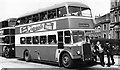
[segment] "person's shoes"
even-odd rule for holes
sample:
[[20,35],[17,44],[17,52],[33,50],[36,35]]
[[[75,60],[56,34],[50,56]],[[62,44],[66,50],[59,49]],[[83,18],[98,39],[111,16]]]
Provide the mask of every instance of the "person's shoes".
[[107,65],[107,67],[110,67],[110,65]]
[[101,63],[101,67],[102,65],[104,68],[105,63]]
[[114,65],[116,63],[114,62],[111,64]]
[[107,63],[107,65],[106,63],[107,67],[110,67],[110,64]]
[[102,67],[104,67],[104,64],[101,64]]

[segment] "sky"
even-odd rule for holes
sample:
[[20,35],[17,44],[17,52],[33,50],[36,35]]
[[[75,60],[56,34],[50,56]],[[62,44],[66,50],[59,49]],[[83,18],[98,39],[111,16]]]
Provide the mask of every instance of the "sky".
[[20,16],[26,13],[28,13],[39,9],[42,8],[48,7],[55,4],[63,2],[79,2],[83,3],[87,5],[91,8],[93,16],[94,18],[94,16],[98,16],[100,14],[101,16],[110,12],[110,4],[111,0],[0,0],[0,21],[7,20],[5,19],[11,18],[15,18]]

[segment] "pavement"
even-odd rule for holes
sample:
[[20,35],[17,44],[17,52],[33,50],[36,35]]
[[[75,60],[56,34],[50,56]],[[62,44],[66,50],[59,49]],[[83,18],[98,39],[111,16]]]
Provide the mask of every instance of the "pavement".
[[[104,67],[99,64],[91,67],[98,68],[120,68],[120,56],[116,55],[114,55],[114,58],[115,64],[110,66],[111,67],[107,67],[107,65],[104,66]],[[108,62],[106,54],[104,57],[105,64],[109,63]],[[99,63],[100,62],[99,57],[96,58],[98,58],[97,62]],[[111,63],[112,63],[112,62],[111,61]]]
[[58,68],[58,67],[45,64],[40,63],[28,62],[21,60],[17,60],[19,59],[13,58],[9,59],[9,58],[0,57],[0,68]]

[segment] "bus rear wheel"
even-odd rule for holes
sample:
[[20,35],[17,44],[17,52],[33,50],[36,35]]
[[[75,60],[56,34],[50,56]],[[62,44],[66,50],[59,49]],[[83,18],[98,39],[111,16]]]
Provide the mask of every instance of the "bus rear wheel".
[[7,46],[3,46],[3,52],[2,56],[7,58],[11,56],[9,54],[10,50]]
[[68,53],[64,53],[62,57],[62,65],[67,68],[72,68],[73,66],[73,61]]
[[30,60],[31,62],[31,56],[28,50],[27,49],[24,53],[24,57],[25,61],[29,62]]

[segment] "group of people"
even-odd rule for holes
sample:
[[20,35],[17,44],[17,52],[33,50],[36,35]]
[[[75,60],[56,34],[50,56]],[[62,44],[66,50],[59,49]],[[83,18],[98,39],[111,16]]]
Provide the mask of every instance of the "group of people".
[[[101,44],[100,41],[96,41],[98,42],[93,46],[93,53],[94,55],[93,56],[96,61],[97,59],[97,55],[100,59],[100,63],[102,67],[103,66],[105,65],[104,58],[105,53],[107,55],[108,63],[106,64],[109,68],[111,66],[109,65],[114,65],[115,64],[113,56],[113,49],[114,47],[108,42],[110,41],[106,41],[105,44]],[[111,64],[110,62],[110,58],[112,62]]]

